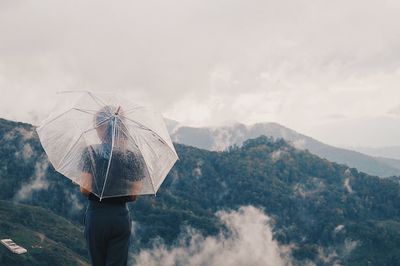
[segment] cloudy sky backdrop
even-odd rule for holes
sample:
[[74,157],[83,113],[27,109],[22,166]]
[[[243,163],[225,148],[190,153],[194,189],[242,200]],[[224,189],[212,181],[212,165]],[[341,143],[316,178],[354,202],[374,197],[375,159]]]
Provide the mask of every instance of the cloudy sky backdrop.
[[67,1],[45,0],[40,1],[2,0],[0,4],[0,117],[38,124],[50,110],[57,91],[68,90],[118,91],[146,104],[151,104],[166,116],[188,125],[203,126],[241,122],[249,124],[257,122],[276,122],[330,144],[345,146],[379,146],[400,145],[400,2],[396,0],[339,0],[335,1],[307,0],[203,0],[133,1],[73,0]]

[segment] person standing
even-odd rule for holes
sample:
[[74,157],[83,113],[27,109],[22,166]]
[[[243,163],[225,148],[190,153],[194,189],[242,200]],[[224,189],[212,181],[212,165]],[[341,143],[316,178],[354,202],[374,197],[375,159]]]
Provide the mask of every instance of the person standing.
[[84,233],[88,248],[90,260],[93,266],[120,266],[127,265],[131,230],[131,221],[129,209],[127,203],[136,200],[142,186],[142,180],[145,176],[143,159],[139,154],[129,150],[125,144],[128,137],[125,135],[124,124],[121,118],[114,118],[123,111],[110,106],[105,106],[95,114],[94,122],[97,135],[102,143],[95,145],[88,145],[83,153],[80,163],[82,182],[80,186],[80,192],[88,198],[88,206],[85,216],[85,228]]

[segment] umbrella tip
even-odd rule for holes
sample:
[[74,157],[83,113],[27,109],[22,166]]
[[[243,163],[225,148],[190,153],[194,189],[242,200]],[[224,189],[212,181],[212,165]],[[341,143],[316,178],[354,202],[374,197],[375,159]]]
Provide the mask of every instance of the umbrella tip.
[[116,110],[115,115],[119,115],[118,114],[120,110],[121,106],[118,106],[117,111]]

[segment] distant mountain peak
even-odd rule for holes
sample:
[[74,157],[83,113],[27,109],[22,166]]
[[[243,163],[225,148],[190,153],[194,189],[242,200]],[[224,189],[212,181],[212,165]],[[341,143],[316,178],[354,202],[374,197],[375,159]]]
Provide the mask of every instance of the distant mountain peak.
[[171,134],[173,141],[184,144],[204,149],[218,151],[224,150],[233,145],[241,146],[244,141],[262,136],[272,137],[274,139],[283,139],[297,149],[308,150],[316,155],[334,162],[345,164],[350,167],[354,167],[364,172],[374,175],[386,177],[396,175],[400,175],[400,160],[384,159],[366,155],[355,151],[338,148],[325,144],[310,137],[297,132],[276,122],[261,122],[250,125],[246,125],[242,123],[235,123],[229,126],[213,127],[202,127],[198,128],[194,127],[184,126],[177,127]]

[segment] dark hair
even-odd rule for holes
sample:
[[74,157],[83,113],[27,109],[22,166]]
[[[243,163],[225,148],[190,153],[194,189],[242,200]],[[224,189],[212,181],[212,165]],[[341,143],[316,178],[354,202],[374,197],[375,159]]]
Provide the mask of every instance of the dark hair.
[[[118,129],[126,129],[122,120],[121,121],[122,117],[118,116],[118,115],[123,113],[120,106],[118,108],[114,106],[107,105],[107,106],[102,107],[96,114],[94,118],[94,126],[96,129],[100,127],[106,127],[105,133],[104,134],[102,138],[102,141],[106,143],[110,143],[112,140],[113,130],[113,126],[115,120],[115,124],[114,126]],[[124,137],[126,137],[126,132],[119,132],[119,136]],[[112,119],[117,115],[115,119],[116,120]]]

